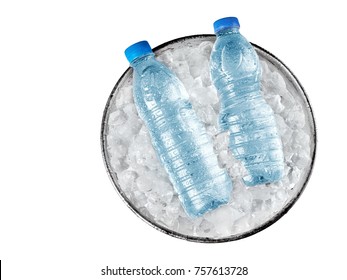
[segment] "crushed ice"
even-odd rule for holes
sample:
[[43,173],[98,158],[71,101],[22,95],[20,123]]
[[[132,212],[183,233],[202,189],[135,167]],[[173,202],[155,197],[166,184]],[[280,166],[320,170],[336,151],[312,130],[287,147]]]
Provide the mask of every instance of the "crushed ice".
[[228,133],[218,133],[217,119],[219,108],[217,93],[211,83],[209,72],[209,58],[213,43],[212,41],[200,39],[201,41],[185,42],[177,47],[167,47],[156,56],[177,74],[187,89],[193,106],[214,142],[214,148],[219,160],[220,166],[227,169],[233,181],[233,191],[230,203],[206,214],[202,217],[193,220],[189,219],[182,208],[165,171],[161,165],[151,144],[148,131],[139,118],[133,102],[132,91],[132,76],[128,75],[128,81],[122,83],[111,102],[110,111],[107,122],[108,126],[106,140],[109,163],[112,169],[117,175],[119,186],[135,208],[151,221],[168,229],[184,235],[217,239],[240,234],[250,231],[267,222],[286,206],[296,195],[300,189],[311,165],[311,148],[312,136],[306,123],[308,113],[301,99],[296,97],[293,88],[277,69],[269,62],[260,56],[262,68],[262,92],[269,105],[273,108],[284,147],[285,165],[285,174],[283,179],[278,183],[246,188],[241,179],[245,172],[243,166],[233,158],[228,148]]

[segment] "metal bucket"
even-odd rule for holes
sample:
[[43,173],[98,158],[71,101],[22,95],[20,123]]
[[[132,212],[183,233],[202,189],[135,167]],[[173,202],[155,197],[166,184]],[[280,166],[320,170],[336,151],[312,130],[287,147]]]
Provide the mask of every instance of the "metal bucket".
[[[247,237],[256,233],[268,227],[282,217],[295,203],[303,192],[311,174],[314,162],[316,149],[316,130],[314,118],[310,104],[303,88],[298,80],[290,70],[277,58],[269,52],[259,46],[252,44],[257,52],[260,59],[264,60],[271,65],[283,76],[286,81],[286,85],[295,96],[296,102],[300,102],[303,111],[305,115],[305,129],[310,137],[310,158],[309,167],[301,177],[299,185],[293,193],[291,197],[280,210],[261,224],[248,229],[247,231],[216,237],[211,237],[201,236],[194,234],[184,233],[166,226],[152,218],[137,207],[126,194],[118,179],[117,172],[112,168],[111,159],[112,156],[108,148],[108,142],[107,137],[110,133],[109,120],[110,114],[117,105],[117,96],[122,88],[132,84],[132,69],[128,68],[120,78],[111,92],[104,111],[101,130],[101,141],[102,153],[107,171],[116,190],[120,195],[123,200],[133,212],[153,227],[169,235],[191,241],[212,243],[217,242],[224,242],[231,241]],[[205,41],[214,42],[216,36],[212,35],[195,35],[181,38],[167,42],[153,49],[157,57],[160,56],[168,50],[193,47]]]

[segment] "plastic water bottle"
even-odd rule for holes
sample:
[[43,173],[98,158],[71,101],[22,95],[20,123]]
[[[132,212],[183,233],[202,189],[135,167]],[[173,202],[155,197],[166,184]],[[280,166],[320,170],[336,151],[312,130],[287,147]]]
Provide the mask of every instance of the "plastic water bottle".
[[172,183],[187,214],[191,217],[201,216],[206,212],[212,210],[229,201],[232,185],[231,181],[225,170],[220,168],[211,143],[204,126],[198,119],[189,100],[188,94],[180,80],[165,66],[156,60],[150,46],[147,41],[141,41],[127,48],[125,54],[133,70],[134,99],[139,115],[149,130],[153,146],[166,170]]
[[282,146],[281,140],[277,130],[273,111],[269,105],[267,104],[260,91],[261,68],[257,54],[251,44],[240,34],[239,29],[240,26],[237,17],[228,17],[217,20],[214,24],[216,39],[211,55],[211,78],[218,92],[220,100],[220,106],[219,124],[222,131],[230,130],[230,142],[229,146],[235,158],[241,160],[248,171],[248,175],[243,178],[244,182],[247,186],[252,186],[279,181],[283,174],[284,162]]

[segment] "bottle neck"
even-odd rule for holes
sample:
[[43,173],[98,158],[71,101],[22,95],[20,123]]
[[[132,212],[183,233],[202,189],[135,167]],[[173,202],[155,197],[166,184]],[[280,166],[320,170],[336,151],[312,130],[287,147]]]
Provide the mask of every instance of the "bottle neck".
[[134,67],[139,67],[145,62],[149,60],[154,58],[154,53],[148,53],[148,54],[140,56],[135,59],[130,63],[131,67],[136,68]]
[[217,32],[216,35],[218,37],[224,36],[232,34],[237,34],[241,33],[239,31],[239,27],[232,27],[230,28],[225,28]]

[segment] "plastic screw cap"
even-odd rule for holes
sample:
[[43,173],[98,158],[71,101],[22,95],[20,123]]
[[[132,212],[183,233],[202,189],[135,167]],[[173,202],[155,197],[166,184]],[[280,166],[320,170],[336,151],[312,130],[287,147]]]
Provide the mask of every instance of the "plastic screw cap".
[[151,47],[147,41],[140,41],[128,47],[125,51],[125,55],[127,59],[130,63],[136,59],[137,58],[147,54],[153,53]]
[[222,18],[214,22],[214,32],[216,33],[221,30],[227,28],[237,27],[238,29],[240,26],[239,22],[237,18],[238,17],[225,17],[227,18]]

